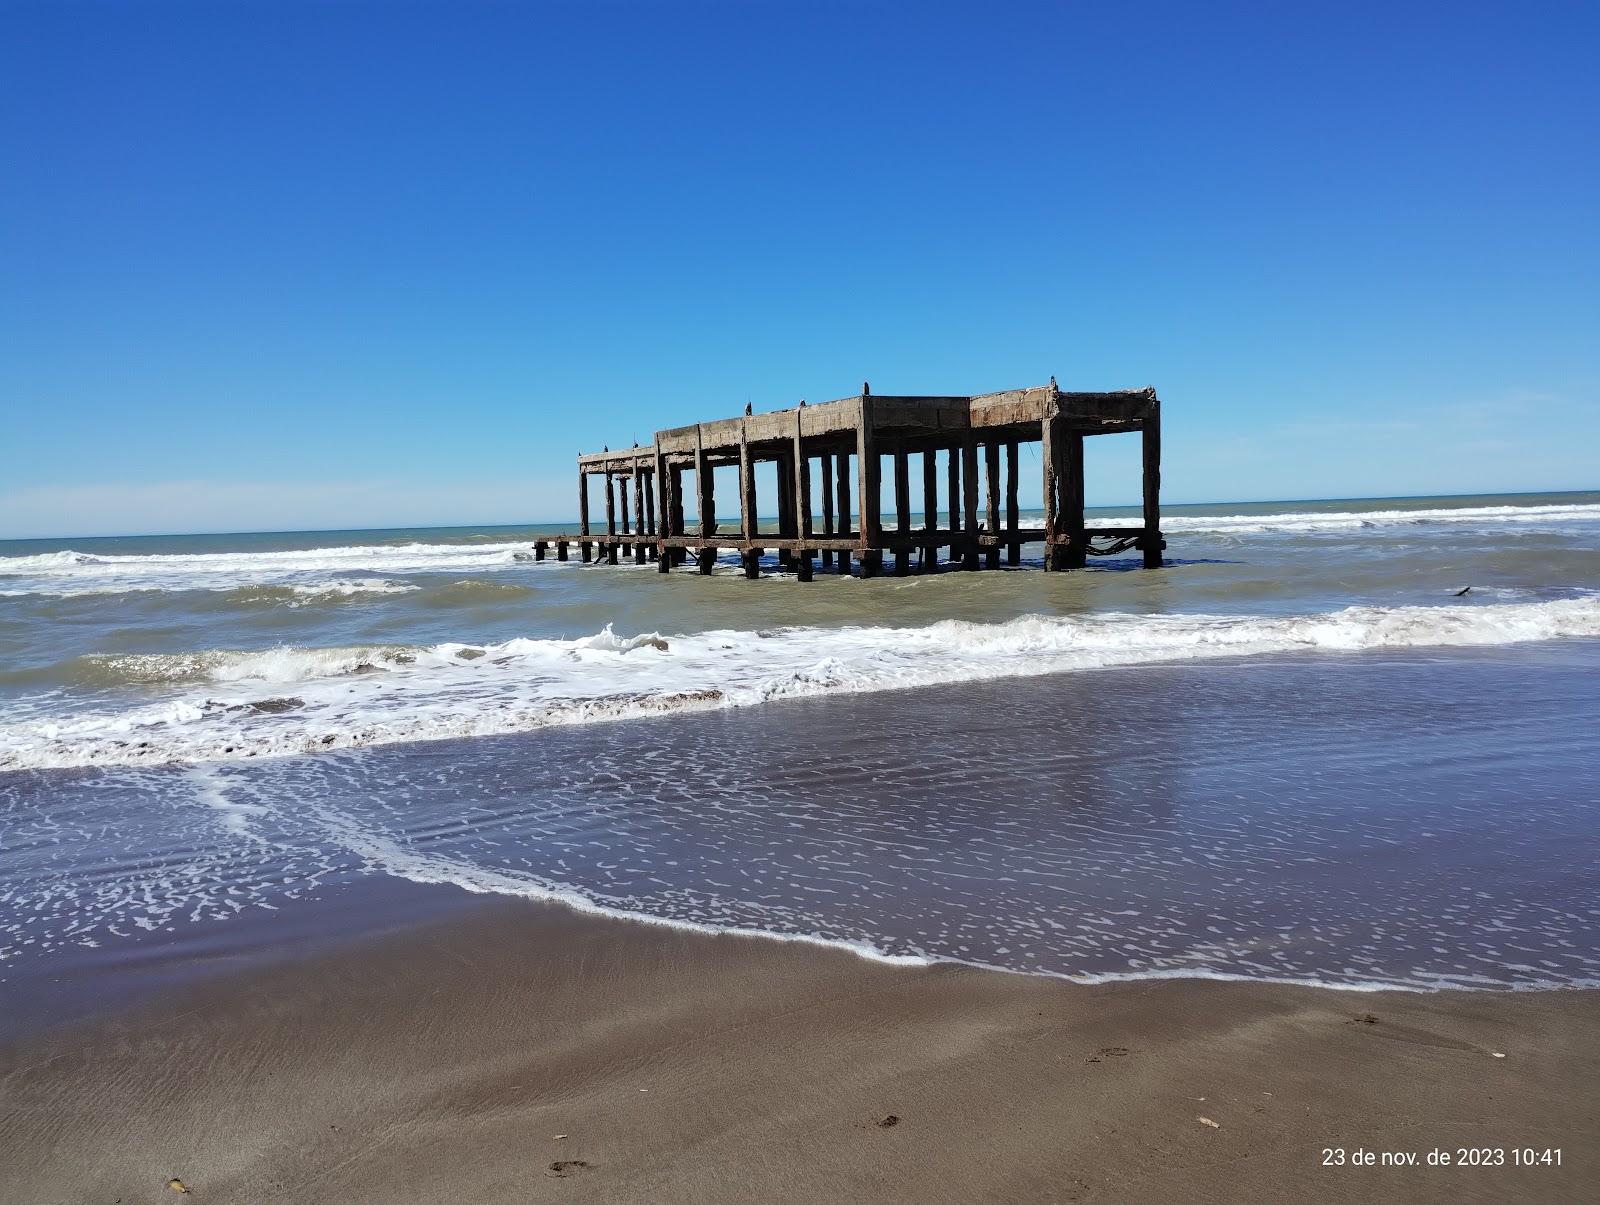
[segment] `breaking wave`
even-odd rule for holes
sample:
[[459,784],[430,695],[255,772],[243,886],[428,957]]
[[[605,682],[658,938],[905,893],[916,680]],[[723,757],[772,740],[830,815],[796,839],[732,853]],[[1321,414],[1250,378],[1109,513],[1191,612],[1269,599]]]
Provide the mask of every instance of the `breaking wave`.
[[[1576,523],[1600,523],[1600,504],[1507,505],[1466,507],[1400,508],[1364,511],[1316,511],[1257,514],[1200,515],[1167,513],[1162,516],[1162,530],[1168,533],[1204,533],[1226,535],[1250,535],[1267,533],[1302,534],[1377,533],[1383,530],[1432,525],[1518,526],[1557,529]],[[1141,517],[1129,516],[1094,519],[1094,525],[1115,526],[1140,525]]]
[[137,694],[137,700],[88,709],[48,689],[25,697],[0,713],[0,769],[207,761],[290,755],[327,749],[494,734],[841,692],[856,693],[1161,662],[1315,651],[1334,652],[1425,646],[1484,646],[1600,634],[1600,596],[1551,601],[1396,607],[1357,607],[1309,615],[1032,615],[994,624],[949,620],[921,627],[789,627],[755,631],[716,630],[684,635],[618,635],[610,628],[579,640],[513,639],[499,643],[273,649],[250,652],[100,655],[75,659],[68,672]]
[[130,555],[99,555],[72,550],[0,558],[0,596],[39,594],[60,597],[152,591],[227,591],[278,586],[297,592],[303,598],[340,594],[381,593],[413,589],[413,585],[384,580],[335,578],[331,575],[360,573],[379,574],[480,571],[533,566],[529,540],[491,543],[422,543],[357,545],[309,549]]

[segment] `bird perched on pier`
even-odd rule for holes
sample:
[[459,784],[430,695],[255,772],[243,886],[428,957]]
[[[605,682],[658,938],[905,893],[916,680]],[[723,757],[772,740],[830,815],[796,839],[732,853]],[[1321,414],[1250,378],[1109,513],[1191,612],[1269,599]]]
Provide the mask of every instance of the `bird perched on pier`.
[[801,399],[799,403],[799,407],[802,408],[806,407],[807,403],[805,399]]
[[633,442],[633,448],[636,449],[640,446],[636,438]]
[[871,396],[870,384],[869,382],[863,381],[862,396]]
[[752,416],[753,412],[751,403],[747,402],[744,412],[745,416]]
[[1056,378],[1053,374],[1050,378],[1050,388],[1052,392],[1057,392],[1057,385]]
[[603,445],[603,453],[609,453],[609,445]]

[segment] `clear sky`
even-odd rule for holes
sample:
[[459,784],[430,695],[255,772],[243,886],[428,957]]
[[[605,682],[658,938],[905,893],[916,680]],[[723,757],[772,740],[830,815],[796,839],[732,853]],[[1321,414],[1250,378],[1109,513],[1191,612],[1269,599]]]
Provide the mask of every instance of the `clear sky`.
[[[1165,496],[1172,502],[1600,487],[1600,6],[1590,4],[777,4],[82,4],[54,0],[0,9],[0,536],[567,520],[575,512],[575,453],[647,439],[656,427],[856,393],[967,393],[1060,379],[1063,388],[1158,387],[1165,406]],[[1090,452],[1090,503],[1137,498],[1132,448]]]

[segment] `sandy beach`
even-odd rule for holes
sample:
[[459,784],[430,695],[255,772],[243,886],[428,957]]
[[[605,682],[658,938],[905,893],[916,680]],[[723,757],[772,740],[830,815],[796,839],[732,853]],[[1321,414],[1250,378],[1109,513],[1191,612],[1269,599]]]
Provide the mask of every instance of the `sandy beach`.
[[[1171,980],[1093,986],[952,966],[898,967],[807,944],[692,933],[663,926],[585,917],[555,906],[489,899],[447,920],[182,989],[142,1008],[47,1031],[0,1055],[0,1199],[19,1202],[168,1201],[178,1179],[196,1201],[387,1201],[1088,1200],[1576,1201],[1592,1183],[1600,1115],[1600,1016],[1595,992],[1358,993],[1265,984]],[[1562,1166],[1427,1166],[1428,1152],[1468,1148],[1561,1148]],[[1354,1165],[1359,1152],[1417,1154],[1417,1168]],[[1344,1150],[1344,1166],[1325,1166],[1325,1147]]]

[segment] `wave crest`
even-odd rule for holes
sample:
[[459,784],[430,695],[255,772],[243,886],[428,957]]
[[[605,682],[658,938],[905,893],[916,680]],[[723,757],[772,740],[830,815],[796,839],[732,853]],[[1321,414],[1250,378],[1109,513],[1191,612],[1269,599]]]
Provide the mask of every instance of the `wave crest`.
[[[922,627],[794,627],[755,632],[720,630],[667,637],[654,633],[619,636],[611,628],[574,640],[519,638],[496,644],[445,643],[429,647],[278,648],[260,651],[100,656],[77,661],[119,684],[165,686],[164,696],[92,713],[64,709],[54,691],[26,700],[0,719],[0,768],[38,768],[287,755],[330,748],[494,734],[692,709],[751,706],[772,700],[841,692],[856,693],[1139,664],[1255,655],[1434,646],[1482,646],[1600,634],[1600,596],[1550,601],[1425,607],[1360,607],[1303,616],[1141,615],[1027,616],[998,624],[948,620]],[[291,683],[299,705],[291,709],[256,706]]]

